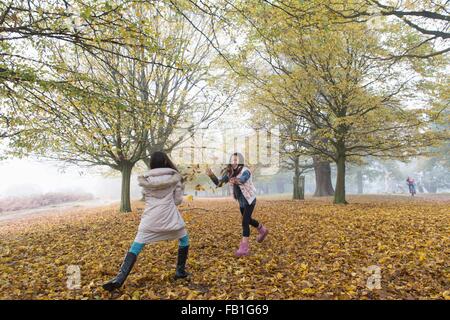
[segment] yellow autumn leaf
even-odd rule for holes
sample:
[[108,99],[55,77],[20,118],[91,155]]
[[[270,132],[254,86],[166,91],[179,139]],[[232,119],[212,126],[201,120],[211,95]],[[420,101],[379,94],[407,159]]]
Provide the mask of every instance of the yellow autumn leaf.
[[138,291],[134,291],[136,292],[133,292],[132,296],[132,300],[139,300],[140,298],[140,292]]
[[445,300],[450,300],[450,291],[445,291],[442,293],[442,297],[443,296]]
[[310,288],[305,288],[301,290],[301,293],[306,294],[315,294],[316,292],[314,289]]
[[419,261],[422,262],[425,260],[426,260],[426,253],[424,252],[418,252]]

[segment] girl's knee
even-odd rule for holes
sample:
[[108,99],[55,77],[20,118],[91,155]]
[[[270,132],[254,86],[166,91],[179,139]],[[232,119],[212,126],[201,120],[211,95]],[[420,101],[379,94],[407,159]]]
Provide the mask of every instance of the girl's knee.
[[185,236],[179,239],[179,247],[185,247],[189,246],[189,237],[187,233]]

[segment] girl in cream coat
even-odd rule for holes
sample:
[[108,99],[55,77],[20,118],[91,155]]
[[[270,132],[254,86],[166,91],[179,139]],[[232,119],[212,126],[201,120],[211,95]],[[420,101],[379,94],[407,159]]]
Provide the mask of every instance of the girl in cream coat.
[[189,239],[184,222],[177,208],[182,201],[184,188],[182,181],[182,177],[175,166],[166,154],[162,152],[156,152],[151,155],[150,170],[142,176],[138,177],[139,185],[143,188],[145,196],[145,209],[142,215],[141,220],[136,237],[120,268],[118,275],[113,279],[102,286],[106,290],[111,291],[122,286],[137,259],[137,255],[141,252],[145,244],[165,240],[179,239],[178,258],[175,279],[185,278],[190,274],[185,271],[185,267],[188,254],[189,244]]

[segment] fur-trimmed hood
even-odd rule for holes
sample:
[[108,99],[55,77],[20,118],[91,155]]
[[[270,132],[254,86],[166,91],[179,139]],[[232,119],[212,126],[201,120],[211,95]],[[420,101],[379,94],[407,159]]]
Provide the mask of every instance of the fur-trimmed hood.
[[152,169],[143,175],[138,177],[139,186],[140,186],[149,191],[153,194],[151,195],[158,198],[163,197],[174,190],[174,188],[177,184],[181,182],[182,178],[180,174],[176,170],[169,168],[159,168],[155,169]]

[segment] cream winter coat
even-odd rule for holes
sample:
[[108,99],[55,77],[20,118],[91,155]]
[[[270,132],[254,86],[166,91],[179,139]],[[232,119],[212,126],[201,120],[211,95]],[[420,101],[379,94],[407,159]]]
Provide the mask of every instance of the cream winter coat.
[[145,243],[165,240],[178,239],[186,235],[185,224],[176,206],[182,203],[184,187],[181,176],[177,171],[170,168],[159,168],[150,170],[145,174],[138,177],[139,184],[143,189],[145,197],[145,209],[142,216],[135,241],[141,243]]

